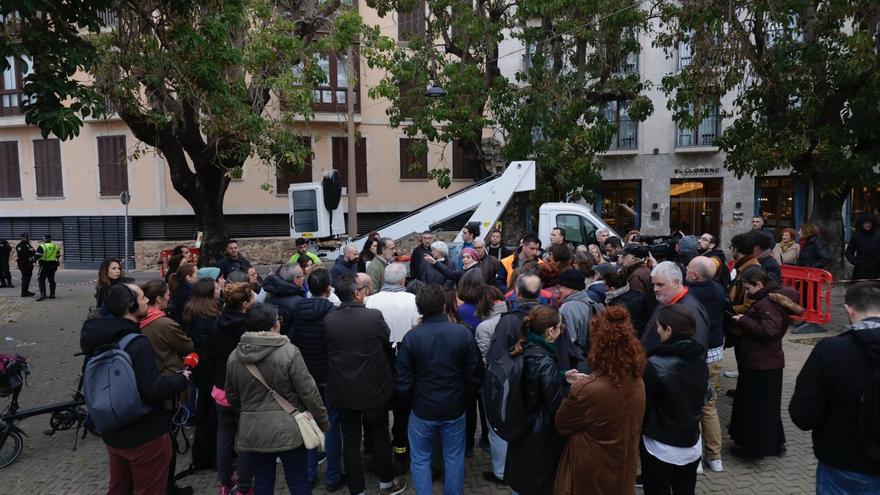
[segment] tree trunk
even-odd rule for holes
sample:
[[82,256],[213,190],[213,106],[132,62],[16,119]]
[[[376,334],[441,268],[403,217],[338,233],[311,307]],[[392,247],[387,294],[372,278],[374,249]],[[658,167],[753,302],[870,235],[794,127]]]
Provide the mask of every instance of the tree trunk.
[[226,169],[222,166],[218,158],[217,162],[197,163],[195,167],[196,171],[196,193],[193,198],[185,197],[192,207],[203,234],[200,262],[200,266],[207,266],[215,263],[224,256],[228,235],[226,230],[223,212],[223,203],[229,180],[225,173]]
[[482,128],[476,127],[471,134],[473,139],[465,139],[459,142],[464,152],[465,164],[465,169],[470,172],[470,176],[476,180],[480,180],[489,176],[489,173],[486,166],[486,158],[482,149]]
[[842,209],[847,197],[847,192],[833,193],[828,192],[824,193],[817,189],[814,182],[813,188],[814,192],[813,205],[810,217],[810,222],[815,224],[820,230],[819,240],[827,250],[831,260],[825,270],[831,272],[835,279],[842,279],[847,277],[844,259],[845,239]]

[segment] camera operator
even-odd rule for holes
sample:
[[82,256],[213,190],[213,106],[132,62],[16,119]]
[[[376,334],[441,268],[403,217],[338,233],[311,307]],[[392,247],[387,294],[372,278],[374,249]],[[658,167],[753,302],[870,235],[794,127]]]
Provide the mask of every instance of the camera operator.
[[648,265],[648,259],[650,254],[647,248],[637,243],[626,244],[620,257],[619,264],[623,270],[623,276],[625,276],[631,289],[639,292],[644,295],[648,314],[652,313],[656,307],[657,302],[654,293],[650,275],[651,269]]

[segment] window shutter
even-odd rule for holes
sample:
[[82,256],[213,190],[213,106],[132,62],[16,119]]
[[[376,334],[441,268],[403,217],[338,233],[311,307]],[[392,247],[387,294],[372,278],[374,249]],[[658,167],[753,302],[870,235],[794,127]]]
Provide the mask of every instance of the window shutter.
[[127,165],[125,135],[120,136],[101,136],[97,138],[99,159],[98,164],[99,171],[100,191],[100,196],[116,196],[128,190]]
[[20,172],[19,159],[17,147],[17,141],[5,141],[0,143],[0,197],[5,198],[21,198]]
[[468,169],[464,150],[459,141],[455,141],[452,143],[453,159],[452,179],[473,179],[473,172]]
[[424,0],[419,0],[413,10],[406,12],[398,11],[398,40],[403,41],[414,38],[422,38],[426,35],[425,12],[425,4]]
[[62,167],[60,149],[60,139],[42,139],[33,141],[36,182],[36,196],[40,198],[56,198],[63,197]]
[[[425,140],[408,138],[402,138],[399,145],[400,151],[400,179],[427,179],[427,155],[418,155],[412,151],[412,147],[426,142]],[[414,164],[418,164],[419,168],[415,172],[412,168]]]
[[309,153],[306,158],[301,171],[297,174],[283,170],[276,170],[276,194],[281,195],[286,195],[291,184],[313,182],[312,171],[313,152],[311,146],[311,139],[307,136],[300,136],[299,141],[301,146],[308,149]]
[[[356,143],[355,155],[356,169],[356,193],[365,195],[368,191],[367,182],[367,165],[366,142],[366,138],[360,138]],[[339,172],[343,187],[347,187],[347,138],[343,137],[332,137],[332,158],[333,168]]]

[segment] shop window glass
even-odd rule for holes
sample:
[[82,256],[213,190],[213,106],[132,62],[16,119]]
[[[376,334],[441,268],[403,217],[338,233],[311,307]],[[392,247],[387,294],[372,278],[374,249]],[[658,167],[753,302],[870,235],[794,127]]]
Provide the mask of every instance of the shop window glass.
[[795,228],[794,208],[795,182],[792,177],[764,177],[760,179],[759,211],[765,219],[765,226],[774,230],[778,241],[781,234],[781,230],[787,228]]
[[714,178],[710,179],[670,179],[670,227],[689,235],[699,235],[703,233],[708,233],[718,236],[720,232],[723,178]]
[[601,209],[600,213],[604,222],[613,228],[619,235],[624,236],[631,230],[640,228],[640,191],[641,185],[640,181],[603,181],[601,191]]

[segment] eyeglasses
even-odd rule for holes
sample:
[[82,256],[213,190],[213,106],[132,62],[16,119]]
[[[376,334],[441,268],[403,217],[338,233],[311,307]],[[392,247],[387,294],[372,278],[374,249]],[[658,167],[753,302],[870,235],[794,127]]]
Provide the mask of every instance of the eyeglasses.
[[363,286],[359,286],[356,288],[356,292],[357,291],[365,289],[369,289],[371,287],[368,285],[364,285]]

